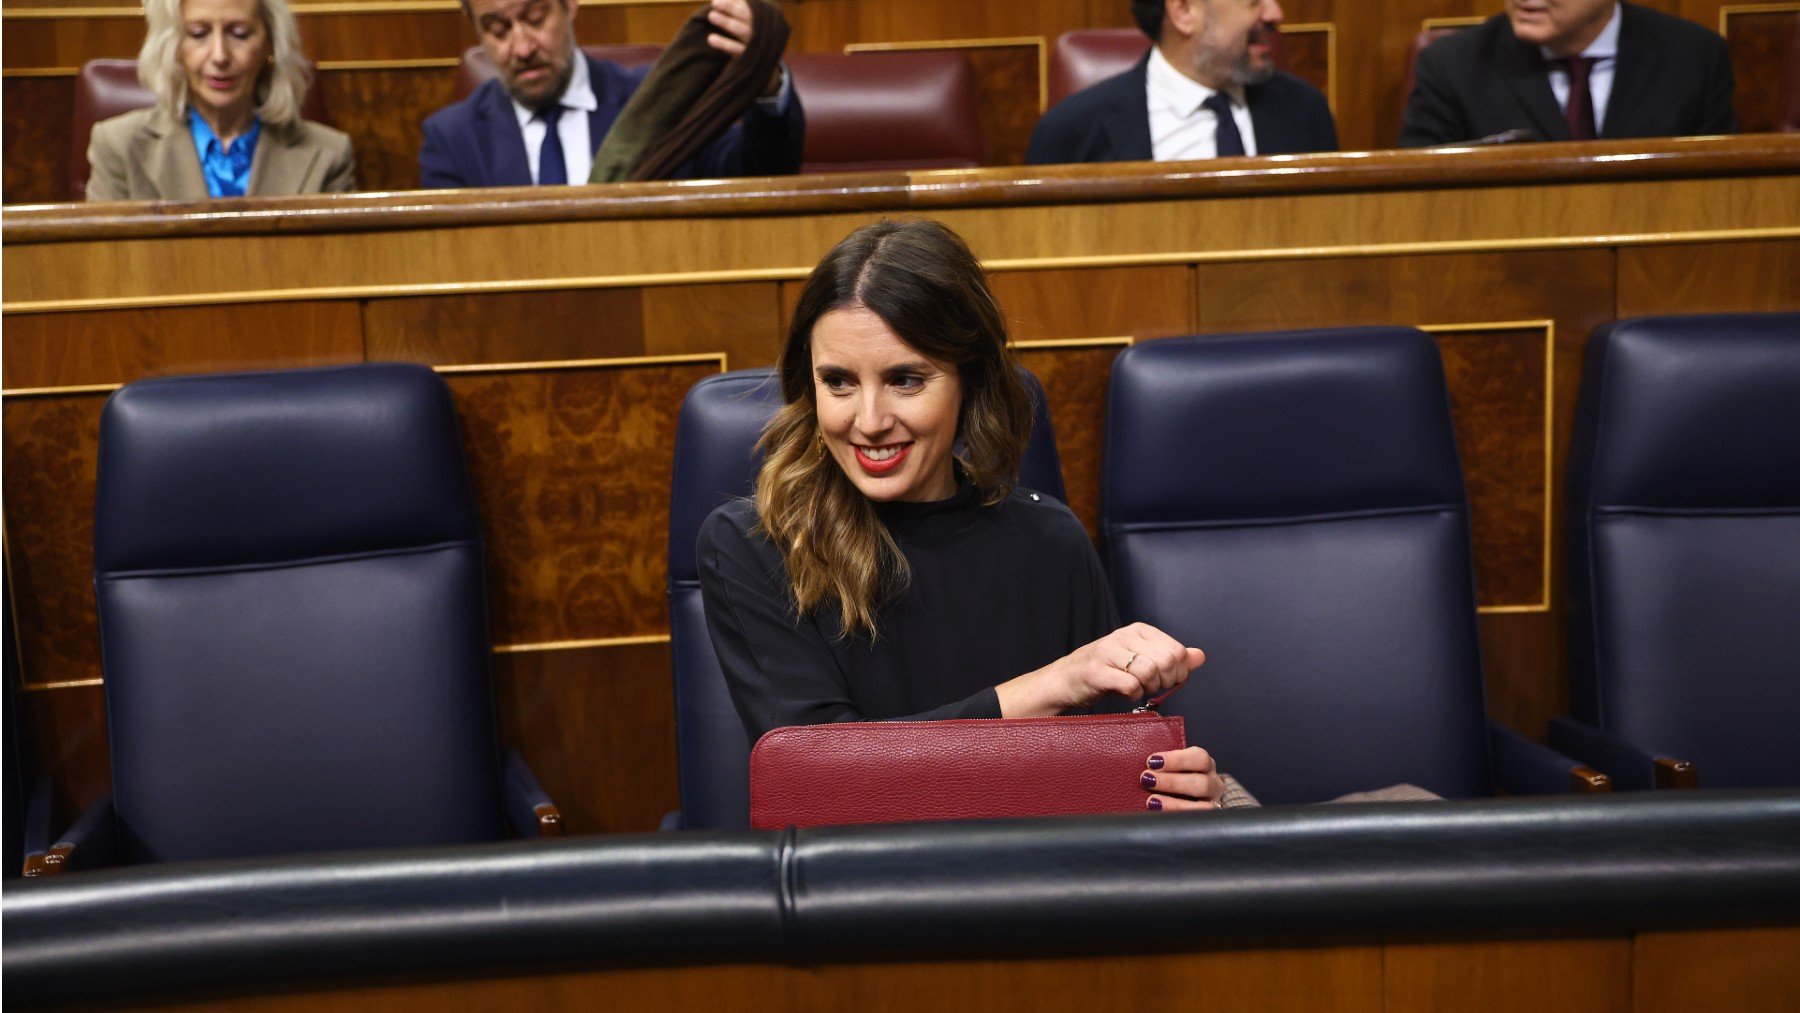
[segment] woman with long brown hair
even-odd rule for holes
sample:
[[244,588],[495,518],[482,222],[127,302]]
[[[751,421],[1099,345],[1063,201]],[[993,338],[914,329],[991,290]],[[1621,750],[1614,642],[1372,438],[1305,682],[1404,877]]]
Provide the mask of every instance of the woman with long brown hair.
[[[739,713],[752,740],[774,727],[839,721],[1048,716],[1154,694],[1181,684],[1205,656],[1145,623],[1121,626],[1097,556],[1080,522],[1056,500],[1014,486],[1031,423],[1031,406],[1006,345],[1005,323],[975,256],[954,232],[931,221],[883,222],[857,230],[829,252],[805,283],[777,370],[785,403],[766,428],[755,500],[726,503],[703,526],[697,549],[708,628]],[[1150,758],[1141,778],[1149,809],[1215,808],[1225,787],[1205,750],[1194,747]]]

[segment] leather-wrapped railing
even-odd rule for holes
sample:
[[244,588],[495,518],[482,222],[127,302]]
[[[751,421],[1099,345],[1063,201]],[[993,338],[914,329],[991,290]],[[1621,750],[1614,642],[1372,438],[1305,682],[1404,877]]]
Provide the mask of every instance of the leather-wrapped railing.
[[444,849],[134,868],[4,885],[5,989],[10,1004],[167,997],[202,989],[281,990],[386,978],[530,973],[583,965],[625,966],[724,961],[776,962],[1122,952],[1159,939],[1162,949],[1293,943],[1394,933],[1450,937],[1501,932],[1606,932],[1795,923],[1800,907],[1800,791],[1761,791],[1242,810],[1194,817],[1143,816],[610,837]]

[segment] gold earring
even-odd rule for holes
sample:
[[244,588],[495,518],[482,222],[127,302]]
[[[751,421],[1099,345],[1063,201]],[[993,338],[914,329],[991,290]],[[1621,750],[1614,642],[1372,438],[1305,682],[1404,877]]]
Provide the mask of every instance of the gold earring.
[[815,429],[814,454],[815,458],[824,458],[826,451],[826,446],[824,437],[822,431]]

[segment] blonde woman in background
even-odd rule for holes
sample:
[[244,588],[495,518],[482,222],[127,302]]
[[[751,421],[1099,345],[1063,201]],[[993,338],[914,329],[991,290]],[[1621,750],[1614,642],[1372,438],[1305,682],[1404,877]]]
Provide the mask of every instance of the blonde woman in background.
[[95,125],[88,153],[91,172],[88,200],[183,199],[245,195],[260,196],[345,191],[354,188],[355,157],[347,134],[300,118],[300,108],[311,74],[300,49],[297,25],[286,0],[146,0],[147,36],[138,58],[139,80],[157,96],[156,106],[123,114]]

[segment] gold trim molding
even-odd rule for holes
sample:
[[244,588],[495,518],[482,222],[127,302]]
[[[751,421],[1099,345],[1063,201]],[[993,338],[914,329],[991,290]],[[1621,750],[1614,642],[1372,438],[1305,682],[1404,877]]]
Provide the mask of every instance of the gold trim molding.
[[1542,330],[1544,335],[1543,370],[1544,409],[1543,414],[1543,450],[1542,555],[1540,601],[1536,603],[1500,605],[1478,605],[1477,614],[1512,614],[1547,613],[1550,609],[1552,578],[1553,489],[1555,484],[1554,453],[1555,381],[1555,321],[1551,319],[1537,319],[1454,324],[1419,324],[1419,329],[1428,333],[1454,335],[1509,330]]
[[1284,23],[1280,28],[1282,35],[1310,34],[1325,33],[1327,42],[1327,80],[1326,95],[1329,107],[1335,116],[1338,111],[1338,52],[1335,22],[1310,22],[1289,25]]
[[[745,282],[803,280],[812,270],[810,264],[795,267],[646,274],[348,286],[196,293],[161,296],[132,296],[0,303],[0,312],[8,315],[312,300],[379,298],[540,291],[560,289],[595,289]],[[1512,239],[1409,242],[1312,247],[1289,247],[1063,257],[995,259],[982,264],[990,273],[1078,268],[1192,265],[1220,262],[1297,260],[1418,254],[1572,249],[1800,238],[1800,227],[1782,227]]]
[[1780,2],[1775,3],[1726,4],[1720,7],[1718,17],[1718,32],[1721,37],[1729,38],[1729,18],[1734,15],[1743,14],[1771,14],[1800,12],[1800,2]]

